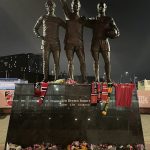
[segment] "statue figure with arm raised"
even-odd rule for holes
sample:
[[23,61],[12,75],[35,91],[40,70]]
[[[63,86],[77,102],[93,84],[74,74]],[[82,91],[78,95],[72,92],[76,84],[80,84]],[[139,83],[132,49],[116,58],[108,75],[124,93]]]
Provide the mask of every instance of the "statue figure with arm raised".
[[87,81],[86,80],[86,69],[85,58],[84,49],[83,36],[84,18],[79,15],[79,10],[80,12],[81,5],[79,0],[73,0],[71,4],[71,9],[69,9],[68,5],[66,1],[67,0],[60,0],[62,4],[63,9],[66,17],[66,30],[65,39],[64,41],[66,54],[68,61],[68,72],[69,78],[74,79],[73,70],[74,70],[73,61],[74,53],[76,53],[78,57],[80,64],[80,69],[82,77],[83,82]]

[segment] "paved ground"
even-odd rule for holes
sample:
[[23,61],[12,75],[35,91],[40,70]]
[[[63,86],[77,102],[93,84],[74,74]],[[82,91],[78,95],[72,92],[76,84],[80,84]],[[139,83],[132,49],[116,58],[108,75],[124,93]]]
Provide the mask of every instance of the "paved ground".
[[0,119],[0,150],[4,150],[4,146],[6,138],[7,131],[8,125],[9,120],[10,116],[7,116],[3,118],[2,116]]
[[143,130],[144,138],[146,146],[146,150],[150,150],[150,115],[141,115],[141,118]]
[[[150,150],[150,115],[141,115],[142,124],[143,128],[144,137],[146,146],[146,150]],[[9,116],[4,117],[0,118],[0,150],[4,150],[4,145],[6,138],[7,131],[9,119]]]

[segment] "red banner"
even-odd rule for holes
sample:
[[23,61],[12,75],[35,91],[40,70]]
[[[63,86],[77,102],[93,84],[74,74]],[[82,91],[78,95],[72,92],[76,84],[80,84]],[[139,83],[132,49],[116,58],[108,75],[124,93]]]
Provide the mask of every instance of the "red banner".
[[14,90],[0,90],[0,108],[11,108],[13,100],[14,94]]
[[150,91],[142,90],[138,90],[137,93],[138,93],[139,105],[140,108],[150,108]]

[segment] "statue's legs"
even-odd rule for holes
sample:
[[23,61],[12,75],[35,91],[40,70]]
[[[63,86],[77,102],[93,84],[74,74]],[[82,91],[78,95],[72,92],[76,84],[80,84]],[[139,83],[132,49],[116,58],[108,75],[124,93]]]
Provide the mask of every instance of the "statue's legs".
[[95,75],[95,81],[98,82],[99,82],[99,51],[96,50],[92,50],[92,54],[94,61],[93,68]]
[[111,82],[110,73],[111,69],[110,64],[110,52],[102,52],[102,55],[104,59],[105,65],[105,70],[107,82]]
[[70,49],[66,49],[66,54],[68,62],[68,74],[69,78],[73,79],[74,81],[73,69],[74,71],[73,60],[74,52],[73,48],[70,47]]
[[52,51],[54,62],[54,68],[55,80],[57,80],[59,75],[59,67],[60,53],[60,46],[58,45],[52,45]]
[[50,53],[49,44],[45,42],[43,46],[42,54],[43,58],[43,71],[44,77],[43,81],[48,81],[49,71],[49,59]]
[[82,77],[83,82],[86,82],[87,81],[86,74],[86,70],[85,57],[84,50],[83,46],[79,47],[76,47],[76,53],[78,57],[80,64],[80,69]]
[[103,57],[105,65],[105,70],[107,82],[111,82],[110,74],[111,70],[110,61],[110,48],[109,43],[106,39],[106,41],[102,41],[101,45],[102,43],[101,48],[101,53]]
[[95,81],[98,82],[99,82],[99,53],[100,45],[99,40],[92,39],[94,40],[92,40],[91,50],[92,56],[94,60],[93,68],[95,75]]

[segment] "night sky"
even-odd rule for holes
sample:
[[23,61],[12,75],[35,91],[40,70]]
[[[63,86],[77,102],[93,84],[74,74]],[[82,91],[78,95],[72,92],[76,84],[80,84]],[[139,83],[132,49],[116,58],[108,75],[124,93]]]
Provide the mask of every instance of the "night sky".
[[[127,71],[131,74],[136,74],[139,78],[143,77],[150,78],[150,68],[149,64],[150,60],[150,16],[149,18],[150,10],[150,1],[130,0],[107,0],[108,9],[106,14],[113,17],[120,31],[120,37],[116,39],[110,40],[111,52],[112,78],[115,80],[119,79],[121,74]],[[45,13],[44,4],[46,0],[0,0],[0,56],[24,53],[40,53],[41,40],[34,37],[32,30],[35,23],[38,18]],[[92,64],[93,66],[93,60],[91,56],[90,49],[92,33],[90,29],[85,28],[84,33],[84,41],[86,58],[87,70],[87,75],[93,75]],[[82,5],[80,15],[88,17],[93,17],[97,15],[96,6],[99,0],[81,0]],[[67,63],[65,53],[63,47],[63,40],[65,31],[62,28],[60,31],[60,38],[62,47],[61,54],[61,71],[67,70]],[[55,0],[57,4],[56,11],[56,15],[64,19],[64,16],[59,0]],[[74,60],[75,68],[75,74],[80,74],[78,60],[76,55]],[[104,72],[103,65],[103,60],[101,56],[100,64],[101,76]],[[53,61],[51,58],[51,69],[52,67]]]

